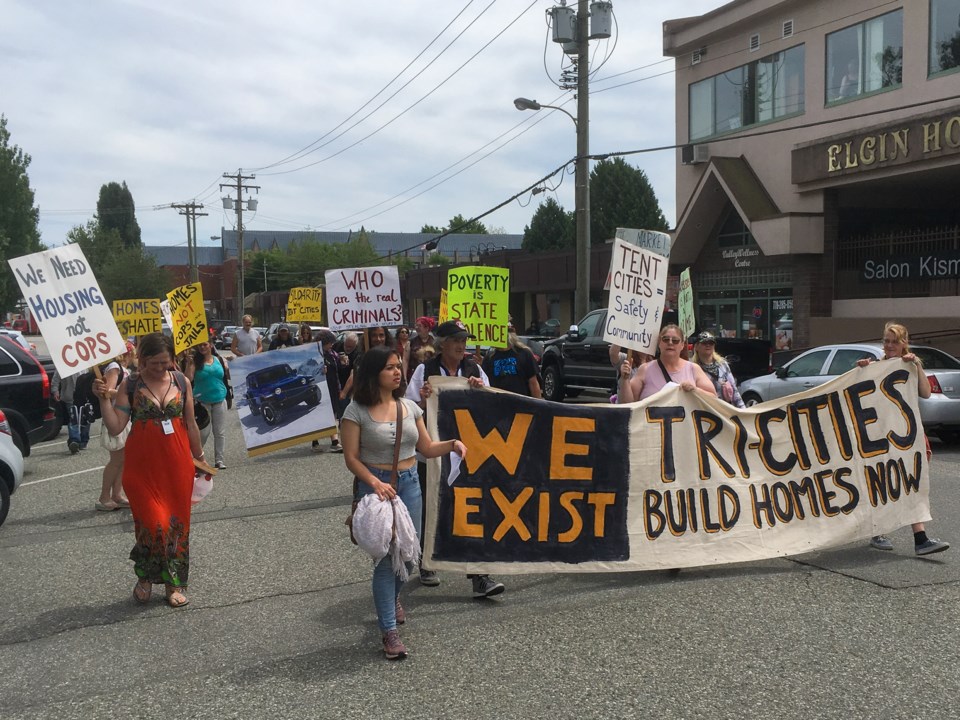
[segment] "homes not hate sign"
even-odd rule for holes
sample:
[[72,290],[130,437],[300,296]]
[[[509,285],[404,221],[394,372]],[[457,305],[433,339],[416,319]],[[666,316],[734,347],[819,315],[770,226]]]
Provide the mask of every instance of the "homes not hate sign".
[[467,266],[449,270],[447,276],[447,319],[459,319],[476,338],[476,344],[500,348],[507,348],[507,330],[509,322],[509,270],[504,268],[481,266]]
[[401,324],[403,315],[397,266],[377,267],[327,270],[325,274],[329,328],[335,331],[357,329],[379,326],[396,326]]
[[603,335],[608,342],[649,354],[655,354],[664,306],[668,264],[668,258],[628,243],[621,239],[615,239],[611,260],[609,305]]
[[59,374],[66,377],[109,360],[125,351],[125,344],[97,281],[80,248],[74,243],[49,250],[8,260],[27,305],[37,322]]
[[144,299],[134,299],[114,300],[113,305],[113,316],[122,335],[126,336],[141,336],[162,331],[162,319],[160,305],[161,301],[157,298],[146,298]]

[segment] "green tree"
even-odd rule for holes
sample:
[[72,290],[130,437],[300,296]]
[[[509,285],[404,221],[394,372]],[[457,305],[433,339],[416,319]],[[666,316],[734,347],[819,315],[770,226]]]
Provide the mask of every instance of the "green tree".
[[[13,258],[45,249],[40,240],[38,225],[39,210],[34,204],[34,192],[30,185],[27,169],[32,158],[16,145],[11,144],[6,117],[0,114],[0,258]],[[19,287],[8,264],[4,261],[0,270],[0,311],[13,310],[20,295]]]
[[573,214],[566,212],[558,202],[552,197],[548,197],[537,209],[532,218],[529,226],[525,227],[522,248],[527,251],[534,252],[570,248],[575,247],[574,221]]
[[142,246],[141,231],[135,215],[135,207],[132,195],[124,181],[122,185],[115,182],[111,182],[101,186],[97,207],[97,220],[103,228],[109,230],[114,229],[118,231],[123,247],[129,248]]
[[150,298],[164,298],[167,292],[173,288],[173,282],[165,268],[158,267],[154,258],[140,247],[122,248],[109,259],[98,277],[101,288],[108,301],[123,299]]
[[599,161],[592,171],[590,180],[591,244],[601,244],[613,238],[617,227],[665,231],[669,228],[658,201],[644,171],[628,164],[621,157]]
[[460,214],[456,214],[443,229],[436,226],[427,224],[423,225],[420,232],[438,235],[450,231],[460,234],[490,234],[482,222],[475,220],[470,222]]

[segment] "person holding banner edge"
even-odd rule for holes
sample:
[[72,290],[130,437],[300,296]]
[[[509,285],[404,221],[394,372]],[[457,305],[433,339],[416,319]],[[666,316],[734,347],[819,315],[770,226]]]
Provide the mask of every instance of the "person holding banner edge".
[[667,324],[659,332],[659,357],[643,365],[634,373],[630,362],[626,361],[621,365],[618,387],[618,402],[622,404],[646,399],[665,387],[668,382],[677,383],[684,391],[697,391],[716,398],[715,386],[700,366],[681,357],[681,348],[685,348],[685,339],[679,327],[674,324]]
[[[473,337],[460,320],[452,320],[440,324],[436,331],[440,353],[419,366],[414,372],[406,391],[406,397],[420,403],[422,408],[433,391],[428,379],[433,376],[459,376],[466,377],[470,386],[476,388],[490,385],[490,381],[480,365],[470,356],[466,355],[466,340]],[[473,598],[487,598],[504,593],[505,586],[488,575],[467,575],[472,580]],[[432,587],[440,585],[436,572],[425,568],[421,560],[420,581],[422,585]],[[426,464],[421,462],[418,468],[421,490],[425,498]],[[422,522],[425,522],[425,504]]]
[[194,459],[204,460],[199,431],[194,418],[192,391],[186,377],[170,367],[175,355],[172,339],[160,333],[143,336],[138,348],[139,375],[126,378],[120,385],[115,403],[109,399],[105,382],[99,378],[93,384],[99,399],[104,427],[112,434],[117,434],[130,422],[130,430],[126,442],[123,484],[134,519],[135,544],[130,554],[138,580],[133,591],[136,602],[143,604],[149,601],[154,584],[165,584],[167,604],[176,609],[189,603],[185,595],[189,572],[189,526],[194,477]]
[[[422,533],[420,523],[422,500],[415,450],[426,457],[435,458],[453,452],[464,458],[468,448],[459,440],[435,441],[429,436],[419,404],[403,398],[403,375],[401,358],[395,350],[378,345],[365,353],[358,366],[353,400],[344,413],[341,431],[346,467],[357,477],[359,497],[373,493],[382,501],[399,497],[407,509],[418,535]],[[373,572],[372,587],[385,656],[388,660],[403,659],[408,652],[399,637],[396,625],[405,623],[405,613],[399,601],[399,596],[403,583],[394,572],[389,554],[377,564]],[[390,484],[398,430],[400,435],[397,468],[396,487]],[[396,428],[399,402],[402,428]]]
[[[899,359],[906,363],[913,363],[917,369],[918,379],[918,397],[929,398],[932,390],[929,379],[923,370],[922,362],[909,348],[909,332],[903,324],[889,322],[885,325],[882,341],[884,355],[883,360]],[[915,553],[919,556],[938,553],[949,549],[949,543],[926,536],[924,522],[911,524],[914,535]],[[869,545],[877,550],[893,551],[892,541],[885,535],[872,536]],[[856,362],[859,367],[864,367],[874,360],[865,358]],[[932,454],[928,440],[925,437],[928,462]]]

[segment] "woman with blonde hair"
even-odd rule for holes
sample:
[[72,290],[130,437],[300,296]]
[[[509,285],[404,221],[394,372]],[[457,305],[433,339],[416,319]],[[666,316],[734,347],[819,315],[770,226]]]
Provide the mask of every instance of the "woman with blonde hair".
[[678,384],[684,391],[698,391],[710,396],[716,396],[714,385],[700,366],[681,357],[681,350],[685,348],[685,340],[682,332],[676,324],[668,324],[661,329],[659,337],[660,357],[644,364],[634,373],[630,362],[626,361],[621,364],[618,392],[619,403],[628,403],[650,397],[671,382]]
[[[882,342],[884,356],[881,361],[896,360],[915,365],[918,375],[918,397],[927,399],[931,394],[930,381],[924,372],[921,360],[909,349],[909,334],[906,326],[891,321],[885,324]],[[926,536],[924,523],[920,522],[910,525],[914,534],[915,553],[920,556],[942,552],[950,547],[949,543]],[[893,550],[893,543],[885,534],[871,537],[870,546],[880,550]],[[866,358],[858,361],[858,366],[864,367],[874,360]],[[927,455],[928,461],[932,453],[927,439]]]
[[744,408],[745,404],[740,395],[736,381],[728,364],[722,356],[715,352],[716,342],[715,336],[706,330],[698,334],[694,349],[694,355],[692,361],[701,367],[710,379],[718,396],[726,402],[740,408]]

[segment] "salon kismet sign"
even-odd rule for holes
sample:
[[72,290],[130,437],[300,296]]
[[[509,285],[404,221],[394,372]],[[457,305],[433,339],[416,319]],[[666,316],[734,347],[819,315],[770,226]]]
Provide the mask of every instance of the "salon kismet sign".
[[906,119],[895,125],[870,128],[848,136],[840,136],[795,149],[792,153],[792,183],[799,184],[819,181],[951,155],[960,155],[960,107],[948,111]]

